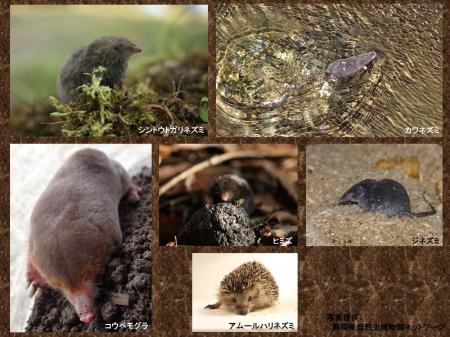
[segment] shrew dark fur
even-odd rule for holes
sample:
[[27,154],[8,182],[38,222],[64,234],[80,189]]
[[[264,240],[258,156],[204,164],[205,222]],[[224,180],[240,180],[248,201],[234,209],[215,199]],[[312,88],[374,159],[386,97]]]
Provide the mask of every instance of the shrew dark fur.
[[91,82],[91,74],[93,70],[101,66],[105,68],[102,78],[102,85],[115,89],[121,88],[123,79],[126,71],[129,58],[134,54],[141,52],[141,48],[126,38],[113,36],[109,37],[102,37],[75,51],[69,58],[63,66],[58,77],[57,88],[57,94],[61,101],[66,102],[73,100],[77,95],[77,90],[80,86]]

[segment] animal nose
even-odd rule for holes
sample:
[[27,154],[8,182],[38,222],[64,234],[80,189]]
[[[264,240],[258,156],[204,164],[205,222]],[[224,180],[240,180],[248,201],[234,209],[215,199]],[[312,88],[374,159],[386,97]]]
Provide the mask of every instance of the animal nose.
[[220,196],[221,201],[229,201],[230,199],[230,194],[226,192],[224,194],[223,192]]
[[80,315],[80,321],[81,321],[88,324],[89,323],[91,323],[94,319],[94,315],[91,313],[86,313],[88,314],[84,314]]
[[248,313],[248,308],[244,308],[240,310],[239,314],[242,315],[247,315]]

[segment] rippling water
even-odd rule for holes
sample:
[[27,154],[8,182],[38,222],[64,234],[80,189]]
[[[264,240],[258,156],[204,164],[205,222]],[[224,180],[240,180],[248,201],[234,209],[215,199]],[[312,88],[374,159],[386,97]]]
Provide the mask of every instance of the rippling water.
[[[427,135],[441,136],[443,108],[442,64],[443,60],[442,29],[442,6],[437,4],[365,5],[220,5],[217,10],[217,118],[216,123],[218,136],[291,136],[314,135],[355,136],[404,136],[407,127],[437,128],[440,132]],[[372,50],[377,52],[376,58],[353,76],[335,81],[324,73],[327,66],[335,60],[360,54]]]

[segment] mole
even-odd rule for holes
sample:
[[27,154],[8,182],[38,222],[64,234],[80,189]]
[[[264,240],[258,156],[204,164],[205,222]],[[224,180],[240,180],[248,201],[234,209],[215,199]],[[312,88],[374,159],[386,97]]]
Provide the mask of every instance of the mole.
[[246,179],[236,175],[229,174],[227,175],[223,175],[218,177],[210,189],[208,197],[211,199],[214,204],[225,202],[233,203],[234,205],[243,207],[250,215],[255,209],[254,193]]
[[347,77],[353,74],[362,69],[377,56],[377,52],[373,50],[371,51],[350,57],[349,58],[339,59],[329,64],[326,70],[326,74],[330,75],[332,81],[336,81],[341,78]]
[[139,201],[141,189],[132,183],[130,177],[122,165],[102,152],[97,150],[86,148],[76,152],[67,159],[51,180],[32,211],[30,227],[27,276],[29,285],[36,287],[48,285],[61,291],[72,305],[83,323],[91,323],[94,319],[94,300],[97,290],[95,286],[103,274],[112,254],[122,242],[122,232],[120,227],[118,207],[122,196],[135,203]]
[[350,204],[355,203],[365,210],[371,212],[381,213],[389,217],[397,216],[416,217],[423,217],[435,214],[437,210],[429,203],[431,210],[417,213],[412,212],[411,209],[410,199],[406,190],[399,182],[389,179],[383,179],[378,181],[373,179],[366,179],[355,184],[346,192],[342,196],[339,200],[339,204]]
[[101,84],[109,87],[113,89],[120,89],[122,86],[122,81],[124,77],[129,59],[133,54],[141,52],[141,48],[126,38],[113,36],[99,38],[93,41],[89,45],[84,46],[77,50],[70,56],[61,69],[58,77],[57,86],[57,95],[62,102],[68,102],[77,97],[78,92],[78,88],[84,84],[91,83],[91,75],[95,69],[101,66],[105,68],[102,78]]

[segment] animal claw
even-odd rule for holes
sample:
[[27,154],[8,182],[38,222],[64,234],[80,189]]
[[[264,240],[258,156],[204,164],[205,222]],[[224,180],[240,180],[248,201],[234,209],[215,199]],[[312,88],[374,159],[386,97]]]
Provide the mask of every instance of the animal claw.
[[40,287],[40,286],[34,283],[33,282],[32,287],[29,293],[29,297],[33,297],[36,293]]
[[132,185],[129,189],[127,194],[128,200],[132,203],[136,203],[140,201],[141,197],[140,196],[141,191],[142,193],[142,188],[136,185]]
[[244,203],[246,201],[242,198],[240,199],[239,199],[234,202],[235,206],[241,207]]

